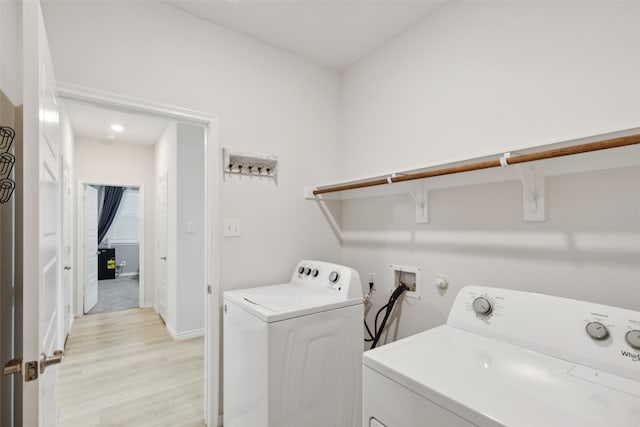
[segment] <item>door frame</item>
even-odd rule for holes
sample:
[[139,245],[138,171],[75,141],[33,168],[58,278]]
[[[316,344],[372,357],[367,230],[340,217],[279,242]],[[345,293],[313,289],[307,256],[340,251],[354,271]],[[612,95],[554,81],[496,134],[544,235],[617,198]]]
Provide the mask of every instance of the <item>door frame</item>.
[[[59,348],[64,348],[67,336],[67,327],[69,331],[73,322],[73,290],[74,274],[73,269],[65,273],[66,266],[64,256],[64,241],[65,237],[64,232],[65,225],[64,208],[64,201],[66,188],[64,186],[64,174],[67,170],[69,174],[68,216],[68,236],[71,253],[69,258],[70,268],[73,268],[74,261],[74,252],[75,246],[74,241],[73,218],[74,214],[73,195],[73,169],[66,155],[62,153],[60,155],[60,193],[59,197],[60,201],[60,232],[59,251],[61,259],[61,268],[59,268],[59,285],[58,306],[60,314],[58,321],[59,325]],[[66,315],[65,292],[66,288],[65,277],[68,273],[71,278],[71,285],[69,291],[71,294],[70,312],[69,314],[70,320],[69,324],[66,324]]]
[[209,427],[219,426],[219,409],[220,387],[219,381],[220,353],[220,279],[221,215],[220,200],[221,178],[220,168],[222,161],[218,130],[219,126],[218,117],[215,115],[179,107],[66,83],[57,82],[57,92],[60,99],[78,101],[135,113],[158,115],[183,122],[201,125],[206,128],[205,143],[205,156],[206,160],[205,177],[205,279],[203,292],[206,297],[205,312],[205,388],[204,392],[205,422]]
[[144,185],[140,183],[105,181],[107,182],[78,181],[77,186],[77,196],[76,227],[76,244],[78,249],[76,251],[76,265],[78,266],[76,273],[76,297],[75,316],[80,317],[84,316],[84,294],[85,290],[84,263],[84,258],[85,254],[83,250],[85,237],[84,228],[84,221],[85,205],[83,196],[85,187],[89,185],[111,186],[134,187],[139,188],[140,195],[138,203],[139,223],[140,231],[139,254],[139,307],[148,307],[144,298],[145,284],[145,265],[144,261],[145,247],[144,239],[145,239],[144,227],[142,225],[146,222],[144,207],[144,200],[145,194]]

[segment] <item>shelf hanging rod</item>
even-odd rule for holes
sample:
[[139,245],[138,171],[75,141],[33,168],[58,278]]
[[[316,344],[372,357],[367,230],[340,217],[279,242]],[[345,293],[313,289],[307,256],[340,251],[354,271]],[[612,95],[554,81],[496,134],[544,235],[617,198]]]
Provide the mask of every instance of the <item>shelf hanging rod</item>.
[[508,165],[525,163],[535,161],[614,148],[640,144],[640,134],[636,134],[589,143],[547,150],[510,157],[504,156],[498,159],[484,161],[414,173],[404,175],[394,174],[388,177],[372,179],[350,184],[343,184],[314,189],[313,196],[330,193],[368,187],[428,178],[504,166],[504,164]]

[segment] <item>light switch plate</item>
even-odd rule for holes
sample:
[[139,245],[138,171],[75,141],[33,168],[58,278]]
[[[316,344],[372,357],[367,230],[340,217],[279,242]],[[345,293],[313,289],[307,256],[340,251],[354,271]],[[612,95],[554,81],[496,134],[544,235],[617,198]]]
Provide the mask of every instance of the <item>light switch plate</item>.
[[186,225],[186,232],[189,233],[195,233],[195,223],[193,222],[187,222]]

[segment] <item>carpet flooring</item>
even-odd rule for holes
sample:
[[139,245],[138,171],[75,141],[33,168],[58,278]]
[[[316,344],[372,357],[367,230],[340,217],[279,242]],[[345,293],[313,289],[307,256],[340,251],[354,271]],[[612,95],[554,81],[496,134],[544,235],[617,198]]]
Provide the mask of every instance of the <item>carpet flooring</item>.
[[103,313],[123,310],[139,307],[139,282],[137,276],[127,276],[109,280],[102,280],[98,281],[98,302],[87,314]]

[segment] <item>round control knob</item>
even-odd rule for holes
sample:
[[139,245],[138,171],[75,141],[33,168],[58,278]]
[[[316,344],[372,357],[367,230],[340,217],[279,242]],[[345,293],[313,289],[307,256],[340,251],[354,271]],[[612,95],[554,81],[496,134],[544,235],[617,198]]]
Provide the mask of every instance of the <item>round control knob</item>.
[[637,350],[640,350],[640,330],[632,330],[628,332],[627,332],[625,336],[625,338],[628,344],[633,348]]
[[319,274],[319,270],[317,269],[313,269],[312,271],[312,275],[313,277],[317,277]]
[[607,330],[606,326],[599,322],[591,322],[586,325],[586,332],[592,339],[597,340],[602,340],[606,339],[609,335],[608,328]]
[[335,271],[332,271],[329,276],[329,278],[330,282],[335,283],[339,280],[339,273]]
[[493,308],[491,302],[487,298],[483,297],[476,297],[472,303],[473,309],[477,314],[482,315],[487,315],[491,313]]
[[305,269],[303,266],[300,266],[298,270],[298,274],[302,275],[304,273]]
[[305,275],[309,276],[311,272],[311,268],[307,267],[304,272]]

